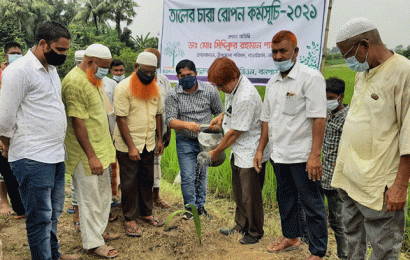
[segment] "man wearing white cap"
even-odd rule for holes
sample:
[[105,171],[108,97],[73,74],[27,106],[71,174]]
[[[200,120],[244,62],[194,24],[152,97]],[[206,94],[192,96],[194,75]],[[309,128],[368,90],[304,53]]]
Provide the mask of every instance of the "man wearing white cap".
[[134,68],[134,73],[129,77],[120,82],[115,90],[114,101],[114,107],[117,118],[117,123],[114,132],[114,139],[120,170],[122,196],[121,198],[124,217],[126,221],[126,235],[134,237],[138,237],[142,235],[142,230],[136,225],[137,218],[155,227],[159,227],[163,225],[165,221],[156,219],[152,214],[153,203],[152,192],[154,177],[154,149],[156,148],[155,152],[159,157],[164,150],[162,135],[162,121],[163,105],[161,99],[160,91],[155,78],[157,62],[157,58],[153,53],[143,52],[138,55]]
[[76,192],[80,214],[82,240],[84,249],[99,256],[106,257],[115,257],[118,253],[114,248],[106,245],[105,241],[119,238],[117,234],[104,233],[108,222],[111,200],[111,188],[109,170],[109,165],[115,161],[115,149],[111,140],[107,116],[107,111],[110,110],[110,105],[103,89],[102,79],[108,72],[112,54],[106,46],[99,44],[92,44],[85,51],[83,61],[69,72],[62,82],[63,101],[65,105],[68,119],[68,126],[65,144],[67,149],[66,172],[73,175],[73,182]]
[[344,202],[343,215],[348,243],[348,259],[366,259],[366,238],[373,248],[370,259],[398,259],[404,233],[405,221],[405,210],[410,172],[410,116],[408,112],[410,105],[410,61],[404,57],[387,49],[382,42],[377,29],[372,22],[364,18],[355,18],[342,26],[336,40],[338,46],[348,66],[357,73],[355,82],[354,93],[344,126],[332,182],[333,187],[339,188],[339,192]]

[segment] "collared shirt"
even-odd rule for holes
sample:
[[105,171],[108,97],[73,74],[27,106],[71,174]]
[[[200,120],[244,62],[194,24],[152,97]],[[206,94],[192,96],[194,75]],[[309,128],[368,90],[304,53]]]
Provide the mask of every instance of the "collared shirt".
[[326,99],[325,80],[319,71],[310,68],[299,62],[297,62],[289,73],[284,79],[279,73],[272,77],[266,86],[265,98],[261,115],[261,120],[269,123],[269,139],[272,144],[272,150],[271,159],[276,163],[301,163],[306,162],[311,151],[313,118],[326,118],[327,109],[326,106]]
[[[165,107],[165,100],[167,95],[172,88],[170,83],[167,77],[163,74],[161,74],[157,73],[157,82],[160,89],[161,94],[161,98],[163,107]],[[162,114],[163,125],[162,123],[163,136],[167,131],[167,126],[165,122],[165,109],[163,113]]]
[[387,61],[368,71],[356,74],[355,86],[349,112],[346,119],[339,147],[338,156],[332,182],[332,186],[346,191],[351,198],[365,206],[375,210],[381,211],[383,207],[384,193],[386,188],[392,185],[397,175],[400,160],[400,156],[410,154],[410,113],[408,113],[410,102],[410,60],[398,54],[394,54]]
[[328,118],[326,124],[325,132],[322,147],[322,167],[323,175],[321,179],[322,188],[328,190],[332,190],[331,183],[334,169],[336,161],[339,144],[342,133],[344,123],[349,109],[348,105],[344,105],[342,109],[334,114],[330,113]]
[[[106,95],[111,106],[113,107],[114,93],[115,87],[117,86],[117,82],[107,77],[105,77],[101,80],[103,81],[103,85],[105,92]],[[113,110],[107,115],[108,117],[109,123],[109,127],[111,136],[113,136],[114,132],[115,125],[116,121],[116,117],[114,112]]]
[[[131,94],[130,87],[130,76],[119,83],[115,89],[114,100],[114,106],[115,114],[118,116],[126,117],[127,124],[129,129],[130,135],[137,149],[142,152],[145,146],[148,152],[153,151],[156,145],[155,139],[156,127],[156,115],[163,114],[163,107],[160,95],[148,101],[142,100],[135,97]],[[128,153],[128,147],[122,137],[117,124],[116,124],[114,132],[114,140],[115,146],[118,151]]]
[[[187,122],[195,122],[199,124],[209,124],[212,119],[212,115],[216,116],[222,113],[223,107],[221,99],[216,87],[204,82],[198,81],[198,87],[195,92],[191,94],[183,90],[183,88],[179,85],[175,86],[168,94],[165,102],[166,122],[168,126],[173,119],[176,119]],[[188,138],[196,139],[199,134],[188,130],[175,130],[176,134],[184,136]]]
[[[234,165],[241,168],[254,168],[253,160],[259,143],[262,121],[259,119],[262,107],[262,101],[258,92],[251,82],[246,77],[242,76],[238,79],[238,83],[232,93],[225,96],[225,110],[223,122],[223,127],[225,134],[231,129],[243,132],[242,133],[231,146],[231,153],[234,154]],[[269,153],[265,153],[265,161],[267,161],[269,157]],[[231,111],[230,114],[227,110]]]
[[102,89],[96,87],[88,81],[86,73],[76,66],[67,74],[62,83],[63,101],[66,107],[68,124],[67,134],[65,143],[66,143],[68,158],[66,161],[66,173],[73,174],[77,165],[81,161],[84,167],[86,175],[92,175],[91,170],[89,166],[87,157],[77,140],[71,121],[71,117],[83,119],[88,135],[91,144],[97,157],[99,158],[104,168],[107,168],[111,163],[115,162],[115,149],[113,145],[110,133],[104,97],[104,93]]
[[11,137],[8,158],[10,162],[16,161],[24,158],[33,160],[44,163],[58,163],[64,161],[64,140],[66,133],[67,126],[65,109],[61,99],[61,81],[54,66],[48,65],[48,70],[44,67],[33,53],[29,50],[25,56],[17,60],[8,66],[3,72],[2,85],[0,96],[0,135],[8,137]]

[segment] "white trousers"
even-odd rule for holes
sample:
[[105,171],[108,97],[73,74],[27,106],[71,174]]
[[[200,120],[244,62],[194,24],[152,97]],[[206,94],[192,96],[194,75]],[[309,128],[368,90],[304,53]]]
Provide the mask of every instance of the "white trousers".
[[105,169],[102,176],[93,175],[88,177],[85,174],[83,165],[80,161],[75,170],[73,176],[73,183],[76,193],[80,216],[81,228],[81,234],[83,246],[84,249],[90,249],[102,246],[105,242],[102,235],[107,227],[111,204],[112,197],[109,168]]

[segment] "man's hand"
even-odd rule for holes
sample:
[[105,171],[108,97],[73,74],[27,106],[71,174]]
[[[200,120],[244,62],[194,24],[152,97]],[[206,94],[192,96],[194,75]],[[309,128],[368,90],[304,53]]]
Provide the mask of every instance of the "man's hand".
[[263,152],[261,151],[257,151],[255,155],[253,160],[254,164],[254,167],[257,173],[259,173],[261,171],[262,167]]
[[156,154],[157,156],[161,156],[162,155],[164,150],[164,146],[163,141],[159,140],[157,142],[156,150]]
[[88,162],[92,173],[94,175],[98,175],[98,176],[103,174],[104,169],[102,164],[100,160],[97,156],[93,156],[93,157],[88,158]]
[[320,156],[316,156],[311,154],[308,159],[306,166],[306,171],[308,172],[309,178],[310,180],[315,181],[319,181],[321,178],[323,173],[322,172],[322,167],[321,163]]
[[386,212],[391,211],[399,211],[403,209],[406,205],[407,197],[408,186],[401,186],[393,184],[386,192],[385,194],[384,203],[386,206]]
[[223,114],[220,114],[220,115],[211,120],[210,124],[209,125],[209,129],[214,130],[219,130],[222,125],[223,119]]
[[193,132],[200,132],[200,128],[199,124],[198,124],[195,122],[186,122],[186,129]]
[[214,162],[217,158],[219,156],[219,152],[218,154],[214,151],[216,150],[211,150],[213,151],[209,151],[209,153],[211,157],[211,161]]
[[1,153],[4,158],[8,158],[8,155],[9,147],[5,145],[2,143],[1,144]]
[[164,150],[169,145],[171,137],[171,131],[168,127],[168,131],[164,134],[163,139]]
[[130,148],[128,151],[129,158],[134,161],[136,161],[141,160],[140,153],[138,149],[134,146],[135,147]]

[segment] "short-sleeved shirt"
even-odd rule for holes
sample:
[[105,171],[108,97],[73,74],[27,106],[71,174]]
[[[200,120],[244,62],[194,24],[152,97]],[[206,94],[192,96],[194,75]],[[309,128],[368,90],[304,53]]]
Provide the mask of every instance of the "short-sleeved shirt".
[[91,170],[89,166],[87,157],[77,140],[71,121],[71,117],[82,119],[86,127],[89,139],[96,155],[100,160],[104,168],[107,168],[111,163],[115,162],[115,150],[111,138],[105,104],[102,89],[96,87],[88,81],[86,73],[76,66],[67,74],[62,83],[63,101],[65,105],[68,119],[68,125],[67,134],[65,142],[67,151],[68,158],[66,161],[66,172],[72,175],[77,165],[81,161],[84,167],[86,175],[92,175]]
[[[109,102],[110,102],[111,106],[113,106],[114,94],[115,87],[117,86],[117,82],[107,77],[104,77],[102,80],[104,89]],[[116,117],[114,111],[112,111],[112,112],[108,114],[109,126],[110,132],[113,137],[113,135],[116,121]]]
[[326,123],[325,133],[322,145],[322,167],[323,175],[321,179],[322,188],[327,190],[331,190],[335,189],[331,187],[331,183],[334,169],[337,157],[338,149],[342,133],[344,123],[349,109],[348,105],[344,105],[342,109],[334,114],[330,113]]
[[269,140],[272,145],[271,159],[276,163],[282,163],[286,164],[307,162],[312,146],[312,127],[314,118],[326,118],[327,113],[326,102],[326,90],[325,81],[320,72],[296,61],[294,66],[286,77],[282,78],[281,74],[279,73],[272,77],[267,84],[261,116],[262,122],[268,122],[269,128]]
[[372,209],[381,211],[383,207],[384,193],[386,188],[392,185],[397,175],[401,156],[410,154],[410,113],[408,113],[410,102],[410,61],[399,54],[395,54],[386,61],[378,66],[367,71],[356,74],[354,93],[344,126],[337,157],[336,165],[331,186],[345,190],[350,197],[361,204]]
[[[126,121],[129,129],[130,135],[137,149],[142,152],[145,146],[147,151],[153,151],[156,145],[155,139],[156,127],[156,116],[163,113],[163,107],[160,95],[149,100],[148,101],[136,98],[131,94],[130,87],[130,83],[131,77],[128,77],[119,83],[115,89],[114,100],[114,108],[116,116],[126,117]],[[114,141],[116,149],[121,152],[128,153],[128,147],[122,137],[117,124],[116,124],[114,132]]]
[[[209,124],[212,119],[212,115],[216,116],[222,113],[223,107],[219,93],[216,88],[205,82],[198,81],[198,89],[192,94],[185,91],[183,89],[180,85],[175,86],[168,94],[165,102],[166,122],[168,126],[172,120],[176,119],[187,122],[195,122],[199,124]],[[176,130],[176,135],[180,135],[192,139],[197,139],[198,134],[185,129],[183,130]]]
[[[259,119],[262,107],[262,101],[258,92],[251,82],[245,76],[240,76],[237,85],[231,93],[225,96],[225,109],[223,123],[224,132],[226,133],[231,129],[243,132],[242,133],[231,146],[231,154],[234,154],[235,159],[234,162],[235,166],[242,168],[254,168],[253,160],[258,146],[261,133],[261,129],[262,121]],[[263,161],[267,161],[269,157],[269,153],[264,153],[268,157]]]
[[[160,89],[161,94],[161,98],[163,106],[165,107],[165,100],[167,95],[172,88],[170,83],[167,77],[163,74],[161,74],[157,73],[157,82]],[[163,136],[167,131],[167,126],[165,122],[165,109],[164,112],[162,115],[163,125],[162,123]]]

